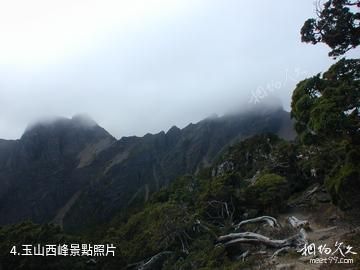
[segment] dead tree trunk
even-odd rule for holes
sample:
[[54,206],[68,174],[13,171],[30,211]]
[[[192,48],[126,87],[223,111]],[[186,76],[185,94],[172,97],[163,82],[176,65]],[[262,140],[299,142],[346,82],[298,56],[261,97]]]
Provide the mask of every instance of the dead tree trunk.
[[268,247],[274,248],[295,247],[295,248],[302,247],[306,242],[306,233],[304,229],[301,229],[299,233],[286,239],[279,240],[275,239],[271,239],[263,235],[251,232],[236,233],[232,233],[219,237],[218,240],[221,243],[226,247],[244,243],[257,245],[255,244],[262,244]]
[[235,228],[236,230],[240,228],[242,226],[246,224],[253,223],[263,222],[267,223],[270,227],[280,227],[279,223],[277,221],[274,217],[268,216],[263,216],[259,217],[242,221],[235,226]]

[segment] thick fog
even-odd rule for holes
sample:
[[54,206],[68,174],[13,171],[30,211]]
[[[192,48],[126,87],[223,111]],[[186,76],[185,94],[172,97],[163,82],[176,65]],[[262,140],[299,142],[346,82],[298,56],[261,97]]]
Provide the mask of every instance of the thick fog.
[[334,61],[327,56],[328,48],[323,45],[312,46],[300,42],[300,28],[306,19],[315,16],[313,0],[279,1],[260,0],[256,1],[228,0],[150,0],[106,1],[74,0],[51,1],[43,0],[25,1],[2,1],[0,8],[0,138],[19,138],[28,124],[38,119],[56,116],[70,117],[78,113],[86,113],[117,138],[126,135],[142,135],[148,132],[165,131],[173,125],[181,127],[191,122],[195,122],[214,113],[219,114],[266,100],[266,96],[278,96],[287,110],[290,106],[291,93],[298,81],[327,69]]

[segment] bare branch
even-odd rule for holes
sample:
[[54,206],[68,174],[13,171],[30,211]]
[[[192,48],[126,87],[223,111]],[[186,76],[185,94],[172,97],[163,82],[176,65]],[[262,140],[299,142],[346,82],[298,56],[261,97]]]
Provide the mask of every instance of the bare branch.
[[288,251],[290,247],[284,247],[282,248],[281,248],[274,252],[272,256],[271,255],[271,259],[275,258],[277,256],[282,252]]
[[234,259],[239,260],[245,261],[245,258],[249,255],[250,251],[248,250],[247,250],[241,254]]
[[266,222],[269,226],[274,228],[275,227],[280,227],[280,226],[276,219],[270,216],[263,216],[259,217],[242,221],[235,226],[235,228],[236,230],[240,228],[242,226],[246,224],[251,223]]

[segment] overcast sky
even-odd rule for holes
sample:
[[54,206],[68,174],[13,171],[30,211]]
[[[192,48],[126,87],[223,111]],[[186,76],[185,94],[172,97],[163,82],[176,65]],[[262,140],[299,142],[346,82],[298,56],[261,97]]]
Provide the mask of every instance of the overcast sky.
[[190,122],[195,122],[213,113],[221,114],[254,102],[262,102],[263,94],[276,95],[281,99],[285,108],[289,110],[291,94],[297,81],[327,69],[334,61],[327,56],[328,48],[323,45],[314,46],[301,43],[299,31],[305,20],[314,16],[313,0],[261,0],[253,1],[231,0],[33,0],[0,1],[0,138],[19,138],[28,124],[40,118],[54,116],[70,117],[78,113],[86,113],[115,136],[137,135],[141,136],[148,132],[167,131],[173,124],[182,127]]

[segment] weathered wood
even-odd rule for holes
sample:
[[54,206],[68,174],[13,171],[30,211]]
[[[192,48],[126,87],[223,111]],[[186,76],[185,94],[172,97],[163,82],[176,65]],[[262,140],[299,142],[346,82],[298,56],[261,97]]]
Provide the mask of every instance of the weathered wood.
[[249,255],[250,251],[248,250],[247,250],[241,254],[235,258],[237,259],[235,260],[240,260],[245,261],[245,258]]
[[271,259],[275,258],[276,257],[281,253],[289,250],[290,247],[284,247],[282,248],[281,248],[274,252],[272,256],[271,255]]
[[284,247],[297,247],[295,248],[302,247],[306,242],[306,233],[304,229],[301,229],[299,233],[286,239],[280,239],[282,240],[275,239],[271,239],[263,235],[251,232],[232,233],[218,237],[218,241],[222,243],[226,247],[244,243],[251,244],[262,244],[268,247],[274,248],[278,248],[280,249]]
[[280,227],[279,223],[277,221],[274,217],[268,216],[261,216],[256,218],[244,220],[237,224],[235,227],[236,230],[240,228],[242,226],[246,224],[253,223],[265,222],[266,223],[271,227]]

